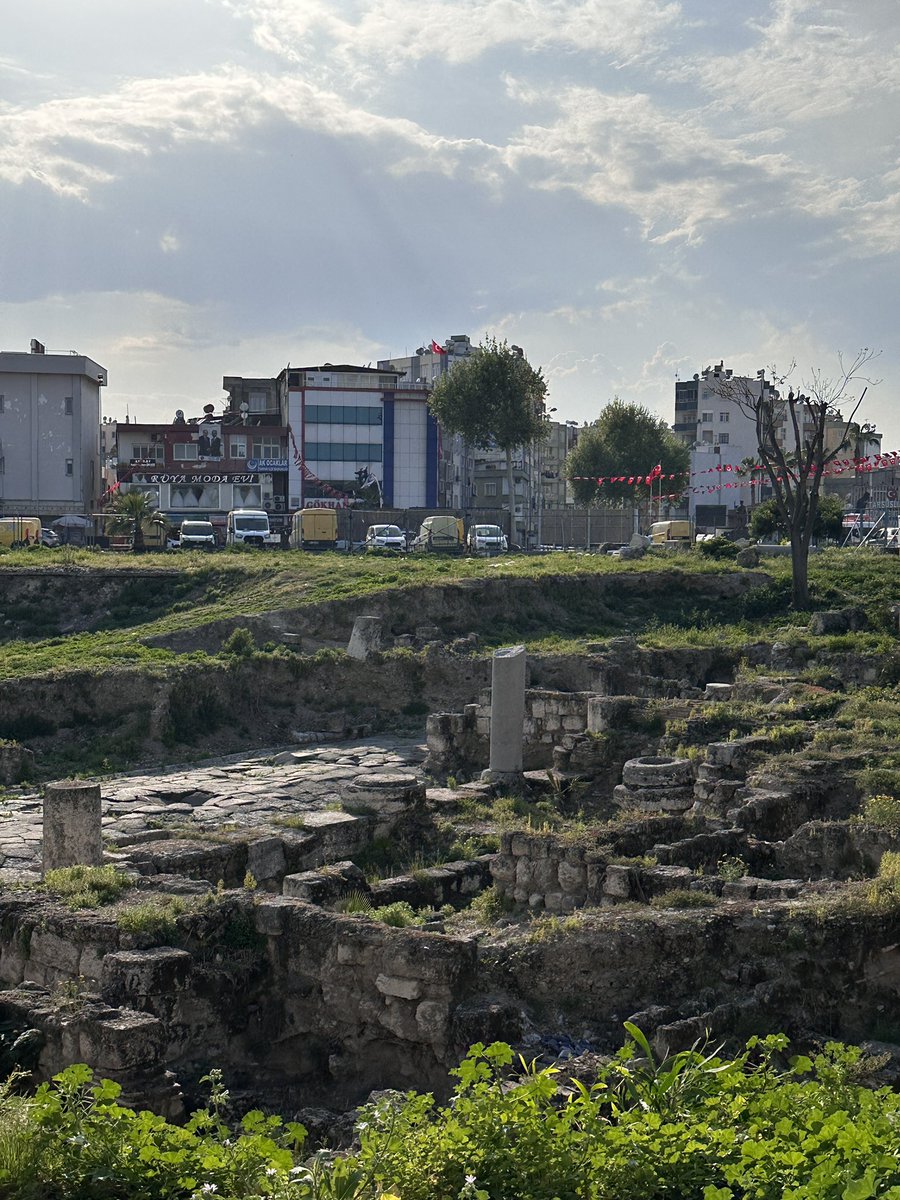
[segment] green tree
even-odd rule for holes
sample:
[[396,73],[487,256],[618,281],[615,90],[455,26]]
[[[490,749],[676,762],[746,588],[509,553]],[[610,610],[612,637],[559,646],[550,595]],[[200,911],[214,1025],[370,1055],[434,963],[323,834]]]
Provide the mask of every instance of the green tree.
[[[817,512],[813,530],[813,537],[817,539],[824,538],[837,540],[841,537],[844,509],[841,500],[832,494],[819,497]],[[774,535],[787,536],[789,532],[780,514],[775,498],[763,502],[754,509],[750,522],[750,533],[755,539]]]
[[133,536],[133,551],[138,554],[144,550],[144,525],[165,527],[167,523],[165,516],[154,507],[151,495],[137,490],[118,493],[105,520],[111,533],[120,533]]
[[[704,381],[721,397],[732,400],[754,424],[760,461],[772,490],[782,527],[790,540],[792,563],[792,605],[796,611],[809,608],[808,562],[809,548],[816,529],[823,475],[831,462],[846,452],[860,429],[854,420],[867,389],[856,400],[850,393],[855,381],[871,382],[862,371],[877,353],[863,347],[848,366],[839,354],[839,374],[828,378],[818,368],[802,386],[806,393],[791,388],[783,395],[789,373],[778,377],[773,368],[771,381],[761,369],[755,381],[704,374]],[[852,404],[849,418],[843,418],[837,404]],[[826,436],[836,424],[841,435],[831,440]]]
[[[576,502],[586,506],[601,499],[610,505],[625,506],[650,496],[653,484],[634,482],[639,478],[645,480],[659,465],[664,475],[686,472],[689,465],[689,451],[673,434],[664,420],[656,416],[643,406],[626,402],[616,397],[602,411],[597,421],[580,432],[577,444],[566,459],[565,475],[571,481]],[[681,490],[683,478],[673,482],[671,490]]]
[[547,385],[540,368],[533,368],[519,349],[495,338],[485,338],[471,356],[458,364],[438,381],[429,399],[429,408],[446,431],[463,436],[467,442],[481,448],[497,447],[505,451],[509,504],[509,537],[512,544],[515,533],[515,497],[513,473],[513,454],[515,450],[546,439],[549,429],[545,405]]

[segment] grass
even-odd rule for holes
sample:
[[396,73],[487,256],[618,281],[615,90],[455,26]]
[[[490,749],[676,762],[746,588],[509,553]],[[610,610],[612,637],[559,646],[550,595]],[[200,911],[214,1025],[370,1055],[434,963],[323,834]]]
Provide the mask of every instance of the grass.
[[[0,557],[0,577],[23,566],[46,574],[47,582],[72,583],[71,567],[90,568],[99,587],[106,573],[117,582],[121,603],[112,601],[105,627],[49,638],[43,625],[25,640],[9,640],[0,661],[0,679],[78,669],[97,671],[128,665],[152,671],[207,655],[178,653],[145,644],[145,639],[270,611],[373,596],[388,589],[441,585],[467,579],[534,579],[561,614],[554,633],[548,636],[546,615],[525,604],[500,628],[494,620],[483,630],[487,645],[521,637],[533,649],[573,649],[579,639],[634,631],[649,645],[737,647],[789,622],[808,640],[805,614],[787,614],[788,565],[778,558],[765,563],[769,585],[711,608],[686,582],[695,575],[714,575],[731,568],[690,554],[675,561],[651,555],[636,561],[572,554],[509,557],[502,559],[439,559],[421,555],[390,561],[371,556],[284,552],[274,555],[222,554],[196,563],[157,554],[132,557],[73,551],[67,567],[17,551]],[[834,550],[811,560],[810,575],[814,601],[821,606],[864,603],[874,631],[852,636],[852,647],[882,652],[892,643],[885,613],[893,597],[895,561],[887,556],[848,554]],[[662,571],[673,576],[674,585],[664,591],[630,592],[627,607],[616,603],[612,588],[609,607],[599,620],[595,594],[586,592],[581,581],[603,575],[610,580]],[[262,653],[242,635],[239,652],[247,658]],[[846,640],[830,638],[812,639],[839,652]],[[236,658],[237,643],[230,643],[227,657]]]
[[44,878],[44,886],[63,900],[66,905],[74,909],[83,908],[95,908],[116,902],[125,890],[131,887],[133,882],[130,877],[110,866],[93,867],[85,866],[75,866],[47,871]]
[[119,929],[126,933],[149,936],[159,944],[167,944],[175,940],[177,932],[176,918],[188,909],[185,901],[175,895],[156,899],[125,907],[119,910],[116,916],[116,923]]

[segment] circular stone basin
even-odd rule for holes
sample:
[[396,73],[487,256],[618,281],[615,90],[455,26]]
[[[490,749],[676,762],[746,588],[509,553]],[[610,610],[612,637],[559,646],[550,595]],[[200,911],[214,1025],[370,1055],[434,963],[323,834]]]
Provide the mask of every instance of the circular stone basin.
[[641,789],[683,787],[693,783],[693,766],[689,759],[680,759],[668,756],[644,756],[627,761],[623,768],[623,783],[628,787]]

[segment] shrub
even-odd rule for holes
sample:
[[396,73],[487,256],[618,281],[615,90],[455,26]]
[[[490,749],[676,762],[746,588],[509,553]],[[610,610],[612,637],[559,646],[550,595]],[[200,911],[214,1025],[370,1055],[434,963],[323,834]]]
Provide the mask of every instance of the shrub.
[[726,881],[733,882],[747,875],[747,865],[743,859],[739,856],[726,856],[718,861],[717,868],[717,872],[720,877]]
[[424,923],[425,917],[421,914],[417,914],[413,909],[410,904],[404,901],[397,901],[384,906],[373,908],[367,915],[372,919],[392,927],[401,928],[419,926]]
[[891,795],[875,795],[867,798],[864,803],[861,818],[865,822],[885,829],[893,833],[900,834],[900,800]]
[[239,657],[247,657],[253,654],[255,650],[255,643],[251,632],[247,627],[237,626],[223,642],[222,647],[223,654]]
[[499,892],[495,886],[487,888],[474,897],[467,911],[473,916],[481,927],[486,928],[490,926],[502,916],[511,911],[512,905],[510,901]]
[[704,557],[720,560],[736,559],[739,549],[735,543],[724,537],[716,537],[708,541],[696,543],[697,550]]

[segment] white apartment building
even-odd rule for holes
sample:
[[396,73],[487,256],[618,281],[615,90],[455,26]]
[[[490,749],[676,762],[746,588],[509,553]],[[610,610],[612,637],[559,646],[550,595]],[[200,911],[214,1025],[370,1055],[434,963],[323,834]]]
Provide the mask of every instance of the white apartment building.
[[90,514],[103,487],[99,447],[100,409],[100,388],[107,384],[107,370],[91,359],[73,352],[47,354],[40,343],[32,340],[30,352],[0,351],[0,511],[4,515],[31,515],[56,517],[66,514]]

